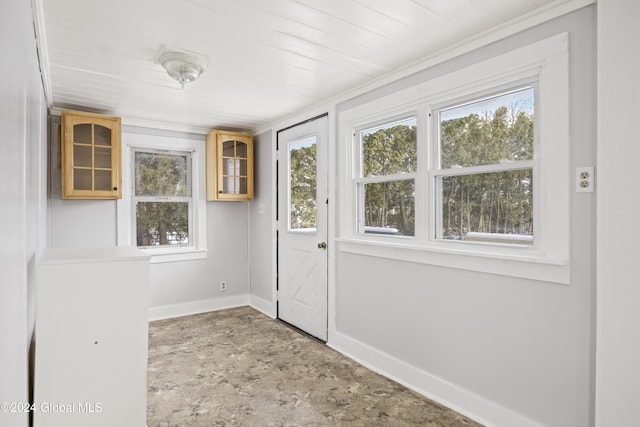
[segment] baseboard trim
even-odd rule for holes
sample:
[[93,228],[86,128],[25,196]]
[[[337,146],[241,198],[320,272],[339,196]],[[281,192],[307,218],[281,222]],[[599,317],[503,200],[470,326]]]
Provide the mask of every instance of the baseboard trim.
[[194,301],[171,305],[152,307],[149,310],[149,321],[165,319],[185,316],[230,308],[245,306],[249,304],[249,294],[243,294],[225,297]]
[[276,307],[275,303],[273,303],[262,298],[254,295],[250,295],[249,300],[249,305],[253,308],[274,319],[277,317],[276,311]]
[[545,427],[525,416],[418,368],[342,333],[335,332],[329,334],[328,346],[363,365],[369,369],[391,379],[428,398],[489,427]]

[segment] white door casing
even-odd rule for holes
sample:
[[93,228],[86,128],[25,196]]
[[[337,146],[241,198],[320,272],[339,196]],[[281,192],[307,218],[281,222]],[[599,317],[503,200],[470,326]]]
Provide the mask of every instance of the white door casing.
[[327,211],[328,177],[327,170],[328,148],[328,120],[326,115],[279,132],[278,137],[278,318],[283,320],[322,340],[327,341],[327,279],[327,247],[328,229]]

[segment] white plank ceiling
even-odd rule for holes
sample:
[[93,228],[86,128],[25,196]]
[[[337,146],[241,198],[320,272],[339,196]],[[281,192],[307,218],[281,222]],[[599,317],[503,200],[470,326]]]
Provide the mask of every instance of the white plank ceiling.
[[[50,103],[53,109],[71,109],[117,115],[134,122],[169,123],[186,128],[254,130],[393,71],[452,45],[510,21],[570,2],[554,0],[109,0],[35,0],[36,14]],[[158,62],[159,54],[167,49],[194,51],[212,58],[206,71],[198,80],[181,89],[179,84],[168,76]]]

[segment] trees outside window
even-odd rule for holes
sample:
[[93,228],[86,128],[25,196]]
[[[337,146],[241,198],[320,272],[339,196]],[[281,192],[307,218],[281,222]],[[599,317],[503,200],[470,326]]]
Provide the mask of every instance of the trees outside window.
[[509,276],[565,283],[570,282],[569,229],[569,205],[571,186],[568,35],[562,33],[469,65],[425,79],[414,85],[409,79],[373,93],[369,99],[341,105],[337,112],[338,129],[336,192],[338,196],[339,219],[336,223],[340,249],[345,252]]
[[308,230],[316,228],[316,218],[317,212],[316,201],[317,197],[316,190],[316,172],[317,164],[316,139],[315,136],[290,143],[289,148],[289,164],[290,172],[289,176],[290,206],[289,215],[290,217],[289,230]]
[[135,150],[134,155],[134,185],[133,204],[135,208],[135,222],[136,246],[143,247],[189,245],[191,237],[191,207],[192,203],[191,176],[191,154],[187,152],[164,152],[157,150]]
[[367,126],[357,132],[359,156],[359,175],[356,179],[358,205],[359,233],[415,236],[416,212],[416,197],[426,197],[429,201],[424,205],[433,210],[436,229],[434,234],[437,239],[487,241],[532,245],[534,233],[534,183],[536,163],[534,152],[534,86],[528,85],[435,110],[430,116],[432,128],[436,130],[436,158],[432,163],[431,176],[435,181],[433,197],[425,194],[416,194],[416,178],[426,179],[426,174],[418,175],[418,151],[423,149],[421,156],[428,152],[428,147],[419,147],[417,141],[417,120],[416,116],[395,120],[388,120],[374,126]]
[[440,196],[437,201],[437,238],[460,240],[507,241],[511,243],[532,244],[534,232],[534,87],[526,87],[438,111],[439,112],[439,167],[436,173],[436,191]]
[[360,211],[362,232],[376,234],[393,234],[409,236],[415,236],[415,176],[417,169],[417,160],[416,117],[404,119],[359,131],[361,154],[361,175],[358,181],[359,191],[362,204]]

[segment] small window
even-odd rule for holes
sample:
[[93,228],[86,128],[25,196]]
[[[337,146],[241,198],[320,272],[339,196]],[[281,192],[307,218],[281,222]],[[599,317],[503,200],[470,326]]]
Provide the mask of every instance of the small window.
[[534,205],[537,188],[535,178],[537,164],[535,160],[534,149],[535,122],[534,117],[534,86],[527,86],[439,110],[437,116],[439,166],[434,173],[436,194],[436,238],[440,239],[530,245],[534,245]]
[[136,149],[134,153],[134,166],[133,204],[135,215],[135,240],[138,247],[192,246],[192,217],[191,152],[168,152],[157,150],[144,150]]
[[359,233],[410,236],[415,236],[415,183],[417,167],[417,140],[416,135],[417,121],[415,116],[372,127],[368,127],[359,131],[360,165],[360,178],[356,180],[359,203]]
[[290,142],[288,147],[289,153],[289,231],[306,232],[315,232],[317,224],[317,211],[316,202],[317,198],[316,189],[317,147],[316,137],[313,136]]

